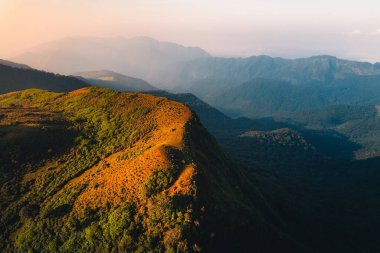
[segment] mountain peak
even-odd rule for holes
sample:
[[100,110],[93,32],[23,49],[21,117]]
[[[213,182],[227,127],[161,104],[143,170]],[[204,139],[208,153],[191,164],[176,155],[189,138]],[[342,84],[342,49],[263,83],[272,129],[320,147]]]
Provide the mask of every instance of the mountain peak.
[[[2,134],[10,137],[0,142],[1,148],[13,155],[1,157],[5,175],[1,178],[3,194],[14,193],[14,188],[25,190],[9,197],[10,201],[2,204],[1,220],[7,224],[7,231],[4,235],[8,251],[32,249],[40,251],[48,245],[63,251],[70,245],[70,250],[112,250],[133,251],[187,249],[203,249],[221,248],[225,245],[240,246],[238,240],[224,241],[227,236],[240,234],[240,228],[256,230],[266,226],[251,199],[262,198],[253,191],[249,198],[244,195],[243,187],[250,187],[221,150],[216,142],[201,125],[197,116],[184,104],[142,93],[121,93],[105,89],[90,87],[66,93],[56,93],[34,89],[0,95],[1,118],[0,123]],[[266,232],[277,233],[268,226]]]

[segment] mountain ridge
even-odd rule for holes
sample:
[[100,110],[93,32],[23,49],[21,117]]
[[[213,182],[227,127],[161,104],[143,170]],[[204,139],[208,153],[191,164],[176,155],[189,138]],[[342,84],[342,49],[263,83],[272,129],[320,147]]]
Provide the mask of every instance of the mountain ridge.
[[48,89],[52,91],[62,92],[63,91],[69,91],[85,87],[90,85],[83,81],[71,76],[66,76],[50,73],[29,68],[21,68],[0,64],[0,94],[3,93],[19,90],[30,88],[37,88]]
[[112,89],[118,91],[140,92],[157,90],[157,88],[153,86],[144,80],[120,74],[113,71],[107,70],[96,70],[98,71],[79,72],[71,74],[74,76],[77,76],[84,79],[89,83],[95,86]]
[[0,59],[0,64],[5,65],[11,67],[23,69],[30,69],[32,68],[27,65],[18,63],[17,63],[11,61]]
[[[275,216],[255,188],[239,172],[200,123],[197,117],[187,106],[167,99],[139,93],[122,93],[91,87],[64,93],[56,93],[33,89],[0,95],[0,134],[7,137],[0,143],[9,155],[1,157],[2,184],[1,215],[3,233],[0,242],[6,252],[32,249],[44,252],[60,250],[92,251],[98,249],[105,251],[120,250],[151,250],[158,251],[176,249],[186,251],[238,249],[245,250],[253,247],[258,249],[293,248],[301,247],[276,228]],[[245,231],[260,231],[260,236],[250,236],[251,240],[245,240]],[[60,149],[47,140],[60,140]],[[272,246],[271,241],[279,242]],[[250,194],[244,193],[249,188]]]

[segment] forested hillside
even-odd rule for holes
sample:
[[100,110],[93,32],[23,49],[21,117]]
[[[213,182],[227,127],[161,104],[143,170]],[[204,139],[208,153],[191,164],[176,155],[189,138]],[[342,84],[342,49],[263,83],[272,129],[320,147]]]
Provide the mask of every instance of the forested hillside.
[[31,88],[35,88],[46,89],[52,91],[61,92],[70,91],[88,86],[91,86],[83,81],[77,79],[73,77],[66,76],[45,72],[33,69],[21,68],[16,66],[12,67],[7,65],[0,64],[0,94],[3,93],[25,89]]
[[196,115],[185,105],[149,95],[130,93],[122,93],[96,88],[86,88],[67,93],[57,93],[32,89],[0,95],[0,127],[2,156],[0,165],[1,173],[1,246],[5,252],[24,251],[31,250],[41,252],[137,251],[142,252],[151,251],[186,252],[232,250],[244,251],[251,250],[275,251],[280,250],[291,252],[304,248],[283,231],[283,224],[255,186],[224,154],[215,141],[201,125]]

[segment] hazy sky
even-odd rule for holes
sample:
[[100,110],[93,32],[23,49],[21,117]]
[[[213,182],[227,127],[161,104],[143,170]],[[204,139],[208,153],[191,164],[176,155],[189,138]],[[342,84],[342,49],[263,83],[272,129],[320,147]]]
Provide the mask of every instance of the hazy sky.
[[10,57],[25,49],[43,42],[73,36],[121,36],[130,37],[143,35],[166,41],[171,41],[190,46],[200,46],[214,55],[241,56],[264,54],[294,58],[319,54],[330,54],[345,58],[380,62],[380,0],[228,0],[69,0],[0,0],[0,58]]

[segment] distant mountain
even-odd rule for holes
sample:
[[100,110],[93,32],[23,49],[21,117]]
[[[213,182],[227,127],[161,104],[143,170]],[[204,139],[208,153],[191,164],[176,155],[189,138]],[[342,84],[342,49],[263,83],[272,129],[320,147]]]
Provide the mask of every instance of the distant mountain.
[[380,103],[380,76],[354,76],[350,78],[335,80],[328,84],[322,83],[315,85],[294,85],[288,82],[266,79],[254,79],[232,88],[228,88],[214,97],[209,98],[214,106],[233,116],[243,116],[252,118],[276,116],[277,117],[291,117],[295,113],[337,105],[367,105]]
[[110,69],[119,73],[143,79],[158,86],[167,88],[173,85],[172,76],[177,74],[183,64],[187,61],[195,59],[209,57],[209,54],[200,48],[182,46],[174,43],[162,42],[146,37],[137,37],[129,39],[121,37],[109,38],[77,37],[52,42],[41,45],[31,49],[13,58],[16,62],[23,62],[33,67],[49,71],[67,74],[78,72],[90,71],[96,69]]
[[127,76],[112,71],[104,70],[99,71],[79,72],[72,75],[77,76],[84,78],[86,82],[94,86],[102,87],[112,89],[118,91],[126,91],[133,92],[150,91],[157,90],[157,89],[144,80]]
[[[64,76],[28,68],[11,67],[11,66],[0,64],[0,94],[3,93],[31,88],[35,88],[46,89],[51,91],[62,92],[71,91],[80,88],[85,87],[90,85],[82,80],[69,76]],[[19,66],[18,64],[14,65],[12,66]]]
[[22,64],[17,63],[5,60],[0,59],[0,64],[16,68],[27,69],[31,69],[28,65]]
[[187,62],[180,74],[183,85],[191,84],[199,80],[229,80],[233,82],[229,85],[237,85],[255,78],[275,79],[288,82],[295,85],[302,85],[318,83],[330,83],[335,80],[345,79],[354,76],[358,76],[380,75],[380,65],[363,62],[359,62],[344,60],[331,56],[316,56],[292,60],[280,58],[274,58],[267,56],[255,56],[247,58],[225,58],[211,57],[202,59],[198,59]]
[[376,103],[380,100],[380,65],[361,62],[343,60],[330,56],[319,56],[302,59],[289,60],[280,58],[273,58],[266,56],[258,56],[247,58],[220,58],[212,57],[190,61],[185,64],[179,75],[181,81],[176,90],[193,93],[212,105],[234,116],[259,117],[281,115],[287,115],[295,111],[306,110],[339,104]]

